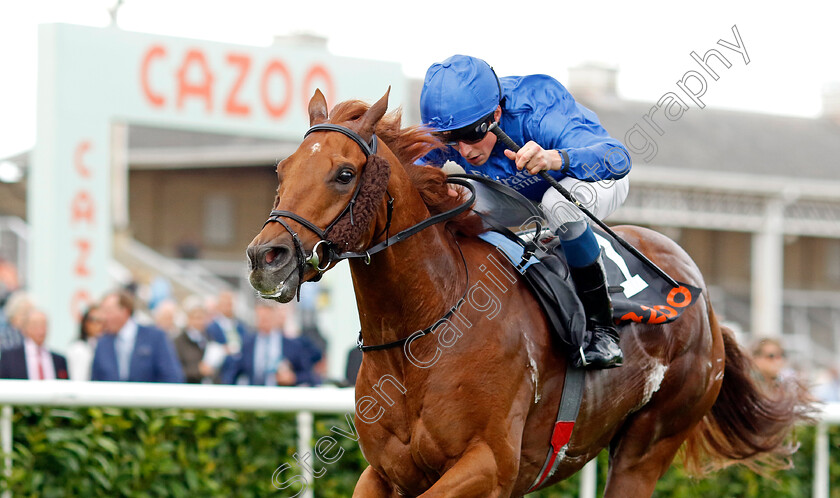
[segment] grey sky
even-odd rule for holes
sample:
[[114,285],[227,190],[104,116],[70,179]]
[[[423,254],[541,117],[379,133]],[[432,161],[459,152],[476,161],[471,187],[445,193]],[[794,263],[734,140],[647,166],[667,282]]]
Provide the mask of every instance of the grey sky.
[[[619,68],[618,93],[625,99],[654,101],[669,91],[679,92],[677,83],[687,71],[700,68],[689,53],[718,49],[732,65],[727,69],[714,62],[720,77],[717,81],[710,80],[703,101],[707,106],[780,114],[816,116],[821,112],[821,92],[829,81],[840,81],[840,32],[833,24],[840,12],[838,4],[808,0],[791,3],[714,1],[710,2],[563,2],[559,1],[475,2],[431,1],[415,2],[322,0],[314,13],[310,3],[261,0],[126,0],[118,18],[122,29],[251,45],[269,45],[274,35],[308,31],[329,37],[329,50],[338,55],[398,61],[407,75],[421,78],[429,64],[459,52],[482,57],[494,66],[499,75],[547,73],[565,82],[568,67],[587,61],[605,63]],[[63,22],[104,27],[110,21],[106,9],[116,0],[0,0],[0,157],[25,150],[35,143],[37,24],[47,22]],[[748,65],[739,53],[716,44],[720,39],[735,43],[732,26],[736,24],[750,61]]]

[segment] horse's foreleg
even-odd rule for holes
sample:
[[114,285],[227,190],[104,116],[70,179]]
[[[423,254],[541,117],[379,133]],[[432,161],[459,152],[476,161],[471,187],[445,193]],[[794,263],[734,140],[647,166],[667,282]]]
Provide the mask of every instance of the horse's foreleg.
[[445,472],[439,480],[418,498],[458,497],[463,498],[495,498],[508,496],[514,483],[513,481],[506,483],[499,483],[498,466],[493,452],[485,442],[479,442],[464,453],[455,465]]
[[361,475],[355,487],[353,495],[354,498],[385,498],[395,496],[392,486],[377,472],[369,465]]

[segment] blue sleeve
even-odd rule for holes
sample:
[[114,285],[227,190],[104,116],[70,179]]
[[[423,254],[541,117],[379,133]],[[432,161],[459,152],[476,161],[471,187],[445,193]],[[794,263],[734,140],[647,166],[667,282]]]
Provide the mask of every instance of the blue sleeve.
[[312,340],[305,336],[302,336],[298,338],[300,340],[304,350],[306,351],[306,354],[311,365],[318,363],[323,357],[323,353],[318,347]]
[[158,354],[155,355],[157,377],[156,381],[160,382],[175,383],[184,383],[185,379],[181,365],[171,341],[164,331],[156,330],[159,333],[158,338]]
[[97,343],[94,352],[91,368],[91,381],[99,381],[106,380],[102,371],[102,364],[104,352],[104,345],[105,341],[101,336]]
[[236,355],[230,355],[225,358],[220,368],[219,377],[220,384],[231,385],[235,384],[240,372],[242,359],[241,353]]
[[556,81],[556,85],[548,85],[542,94],[537,96],[538,100],[543,100],[546,105],[540,106],[542,112],[536,111],[528,119],[527,128],[533,140],[545,149],[565,150],[569,160],[562,171],[551,171],[552,176],[559,179],[565,176],[571,176],[580,180],[593,181],[619,179],[628,174],[631,166],[630,155],[623,144],[609,135],[593,112],[576,103],[572,96]]
[[226,338],[224,333],[218,323],[213,321],[207,326],[206,333],[210,340],[217,342],[221,344],[226,344]]
[[232,369],[232,374],[230,380],[230,384],[236,384],[240,375],[245,375],[249,384],[253,384],[253,360],[255,345],[256,335],[250,333],[243,338],[240,354],[234,359],[235,365]]
[[251,332],[245,323],[237,320],[237,324],[236,326],[241,339],[244,340],[246,336],[250,335],[252,333]]
[[252,364],[254,343],[254,335],[247,332],[244,328],[240,328],[240,332],[242,336],[241,350],[235,354],[227,356],[222,365],[220,375],[220,380],[222,384],[235,385],[242,374],[250,377],[250,365]]
[[322,356],[320,350],[310,341],[304,337],[298,337],[294,339],[289,339],[286,345],[288,346],[288,355],[284,355],[291,364],[296,377],[296,385],[306,384],[311,385],[315,385],[320,384],[320,380],[313,370],[314,365],[320,360]]

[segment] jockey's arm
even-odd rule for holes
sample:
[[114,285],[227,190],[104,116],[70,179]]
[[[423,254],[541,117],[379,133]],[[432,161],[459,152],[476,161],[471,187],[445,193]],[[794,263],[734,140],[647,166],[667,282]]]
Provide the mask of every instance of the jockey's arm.
[[[586,181],[597,181],[623,178],[630,172],[631,162],[629,153],[623,144],[610,136],[593,115],[588,117],[572,102],[560,101],[542,114],[533,116],[529,128],[535,141],[547,154],[543,155],[551,175],[558,180],[567,176]],[[530,154],[539,154],[531,149]],[[527,149],[524,146],[520,153]]]

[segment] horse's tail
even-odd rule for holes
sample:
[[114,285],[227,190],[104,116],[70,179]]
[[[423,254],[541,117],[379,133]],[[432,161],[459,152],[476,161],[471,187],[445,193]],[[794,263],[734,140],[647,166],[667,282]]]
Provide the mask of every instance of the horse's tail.
[[[802,384],[795,381],[780,386],[772,390],[761,387],[752,376],[754,366],[752,360],[739,346],[732,331],[720,325],[725,351],[725,369],[720,393],[712,408],[690,434],[683,449],[683,462],[690,473],[700,475],[734,464],[743,464],[753,470],[764,474],[791,466],[791,456],[799,446],[789,439],[795,424],[802,421],[813,422],[813,411],[812,400],[807,390]],[[717,319],[712,315],[713,323]]]

